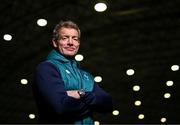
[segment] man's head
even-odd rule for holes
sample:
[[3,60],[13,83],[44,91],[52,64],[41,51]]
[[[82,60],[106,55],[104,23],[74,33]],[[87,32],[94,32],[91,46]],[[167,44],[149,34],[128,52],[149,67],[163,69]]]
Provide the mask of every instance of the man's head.
[[59,50],[60,53],[66,56],[74,56],[78,51],[80,44],[80,30],[78,26],[74,22],[70,21],[61,21],[59,24],[58,23],[54,29],[53,33],[53,37],[52,41],[53,43],[53,47]]

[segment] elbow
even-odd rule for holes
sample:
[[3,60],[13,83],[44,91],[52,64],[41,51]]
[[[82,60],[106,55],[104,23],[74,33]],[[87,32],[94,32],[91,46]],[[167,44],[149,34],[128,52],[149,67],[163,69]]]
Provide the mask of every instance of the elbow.
[[72,114],[71,115],[75,113],[81,109],[82,107],[81,105],[80,107],[80,102],[78,100],[71,97],[66,97],[62,98],[55,103],[54,103],[53,107],[55,112],[59,114],[64,114],[64,115],[68,114]]
[[53,109],[55,113],[60,114],[58,115],[65,114],[67,111],[65,105],[64,105],[61,103],[57,103],[52,105],[52,109]]
[[107,94],[99,96],[96,96],[95,101],[93,106],[92,104],[92,108],[96,110],[97,112],[104,113],[109,113],[113,111],[113,104],[111,96]]
[[67,107],[67,97],[62,98],[57,100],[54,100],[51,104],[52,108],[54,111],[56,113],[61,115],[62,114],[67,114],[69,112],[70,108]]

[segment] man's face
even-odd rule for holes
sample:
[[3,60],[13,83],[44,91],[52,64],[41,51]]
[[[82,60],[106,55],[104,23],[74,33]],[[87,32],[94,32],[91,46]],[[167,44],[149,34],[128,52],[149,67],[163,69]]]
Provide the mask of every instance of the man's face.
[[62,54],[66,56],[74,56],[78,51],[80,44],[80,43],[77,30],[72,28],[66,28],[64,27],[59,30],[60,39],[57,41],[53,41],[53,46],[58,49],[61,53]]

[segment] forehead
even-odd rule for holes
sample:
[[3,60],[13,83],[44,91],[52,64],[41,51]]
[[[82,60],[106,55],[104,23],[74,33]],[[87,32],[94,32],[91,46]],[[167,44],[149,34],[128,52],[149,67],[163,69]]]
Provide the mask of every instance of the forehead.
[[63,27],[59,30],[59,34],[62,35],[67,35],[74,36],[78,36],[78,31],[75,29],[73,28],[69,28]]

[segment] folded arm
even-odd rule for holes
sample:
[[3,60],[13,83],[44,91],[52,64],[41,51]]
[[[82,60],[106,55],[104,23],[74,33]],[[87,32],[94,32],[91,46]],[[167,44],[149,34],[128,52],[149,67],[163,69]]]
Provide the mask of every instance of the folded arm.
[[76,94],[77,98],[74,98],[71,93],[75,94],[75,92],[70,92],[65,90],[63,81],[59,73],[54,65],[48,62],[44,62],[46,63],[41,63],[37,68],[35,76],[34,93],[37,99],[40,103],[38,104],[45,105],[51,105],[49,106],[53,107],[54,111],[59,114],[65,114],[78,115],[80,116],[89,113],[89,110],[87,105],[81,101],[78,94]]
[[94,88],[92,92],[86,92],[85,97],[84,96],[83,100],[90,108],[90,109],[94,111],[103,113],[108,112],[112,112],[113,108],[113,104],[111,96],[101,88],[95,83],[94,86]]

